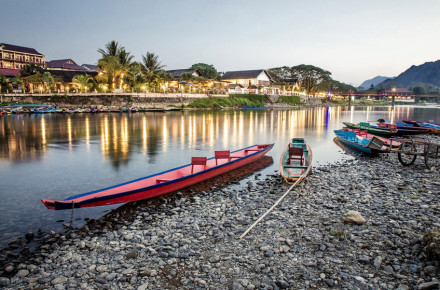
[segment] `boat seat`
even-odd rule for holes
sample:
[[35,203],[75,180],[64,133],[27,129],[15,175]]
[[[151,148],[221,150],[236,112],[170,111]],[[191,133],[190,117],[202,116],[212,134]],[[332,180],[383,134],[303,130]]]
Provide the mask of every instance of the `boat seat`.
[[356,133],[352,131],[346,131],[344,135],[345,139],[347,139],[347,140],[356,142],[357,138],[356,135]]
[[290,168],[305,169],[309,167],[307,166],[298,166],[290,165],[292,166],[286,165],[282,166],[286,168]]
[[226,150],[222,151],[215,151],[215,157],[216,165],[218,165],[218,159],[227,159],[228,163],[229,162],[231,158],[230,154],[230,150]]
[[300,164],[303,164],[304,162],[304,152],[303,148],[299,147],[293,147],[289,145],[289,153],[288,164],[292,163],[290,162],[296,160],[300,162]]
[[160,183],[169,181],[171,179],[156,179],[156,184],[159,184]]
[[192,157],[191,162],[191,174],[192,174],[194,169],[194,165],[199,165],[204,166],[204,169],[206,169],[207,159],[207,157]]
[[359,144],[362,145],[368,145],[370,142],[371,141],[365,138],[361,140],[360,140]]
[[359,130],[358,135],[361,136],[367,137],[368,133],[368,131],[366,130]]

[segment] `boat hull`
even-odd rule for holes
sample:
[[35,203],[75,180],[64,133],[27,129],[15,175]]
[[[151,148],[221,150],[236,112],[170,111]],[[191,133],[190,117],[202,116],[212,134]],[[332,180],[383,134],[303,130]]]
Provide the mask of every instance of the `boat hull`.
[[358,124],[355,124],[347,122],[343,122],[343,124],[347,127],[351,129],[360,129],[367,130],[369,134],[384,136],[391,136],[395,134],[396,132],[397,131],[381,129],[377,128],[369,127],[363,127]]
[[[310,146],[304,139],[300,138],[294,138],[287,144],[281,155],[279,164],[281,176],[285,179],[287,183],[292,184],[300,178],[305,178],[311,170],[312,164],[312,151]],[[299,164],[297,161],[297,164],[288,164],[287,159],[288,161],[289,155],[289,146],[298,147],[302,147],[304,150],[303,158],[304,156],[304,164]],[[291,141],[296,140],[300,139],[304,142],[299,144]]]
[[[273,147],[273,143],[263,145],[255,145],[231,152],[233,159],[225,163],[217,165],[214,157],[207,160],[207,164],[208,168],[198,172],[192,173],[193,167],[189,164],[163,172],[104,189],[83,194],[71,197],[65,200],[59,201],[42,199],[43,204],[49,209],[59,210],[66,209],[92,207],[133,202],[158,196],[178,190],[201,182],[236,169],[252,162],[265,155]],[[170,179],[165,179],[168,177],[178,176],[183,175],[178,178]]]

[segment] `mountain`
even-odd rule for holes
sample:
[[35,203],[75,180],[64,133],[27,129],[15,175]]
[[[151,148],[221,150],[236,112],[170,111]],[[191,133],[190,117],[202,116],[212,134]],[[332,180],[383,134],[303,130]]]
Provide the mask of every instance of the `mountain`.
[[393,79],[388,79],[377,85],[377,87],[385,88],[396,87],[408,88],[417,84],[423,84],[438,87],[440,87],[440,60],[433,62],[427,62],[421,65],[417,66],[414,65]]
[[394,77],[377,76],[373,78],[365,81],[359,86],[365,90],[367,90],[371,87],[372,83],[374,87],[375,86],[380,83],[388,79],[393,79]]

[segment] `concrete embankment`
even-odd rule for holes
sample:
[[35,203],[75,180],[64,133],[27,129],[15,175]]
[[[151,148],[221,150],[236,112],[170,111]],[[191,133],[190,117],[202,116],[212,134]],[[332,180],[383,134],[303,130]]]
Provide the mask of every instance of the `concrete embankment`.
[[37,103],[53,105],[57,104],[61,107],[72,107],[76,106],[85,107],[108,106],[123,107],[137,107],[146,108],[157,107],[178,106],[187,105],[195,100],[208,97],[204,94],[191,94],[169,93],[165,94],[157,93],[127,93],[105,94],[97,94],[93,93],[87,94],[9,94],[3,95],[2,100],[4,102],[33,103]]

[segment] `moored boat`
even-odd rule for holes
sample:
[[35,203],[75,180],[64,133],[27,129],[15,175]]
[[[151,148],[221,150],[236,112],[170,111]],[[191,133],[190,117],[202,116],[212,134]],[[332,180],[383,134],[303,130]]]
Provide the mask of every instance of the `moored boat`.
[[402,120],[402,122],[413,125],[413,126],[418,127],[425,128],[429,129],[430,133],[435,134],[440,134],[440,124],[436,123],[432,123],[416,121],[412,120]]
[[356,132],[350,131],[338,130],[334,130],[336,136],[341,143],[351,148],[364,153],[369,154],[383,153],[391,151],[388,146],[384,146],[384,142],[377,138],[372,137],[372,140],[368,140],[367,138],[361,137],[356,135]]
[[372,127],[369,123],[365,122],[362,122],[358,124],[354,124],[349,122],[343,122],[343,124],[347,127],[352,129],[356,129],[367,130],[369,134],[384,136],[390,136],[394,135],[397,131],[397,129],[395,128],[384,128]]
[[355,132],[357,136],[363,137],[369,140],[371,140],[374,138],[376,138],[384,142],[384,145],[389,146],[393,146],[391,147],[395,148],[399,147],[401,143],[384,137],[371,134],[366,130],[356,129],[344,128],[341,130],[346,131],[351,131]]
[[402,123],[391,124],[387,123],[379,122],[377,127],[380,128],[393,128],[391,127],[397,128],[397,132],[394,134],[399,136],[404,135],[412,135],[427,134],[431,131],[427,128],[421,127],[415,127],[414,125]]
[[289,184],[293,183],[299,179],[304,179],[311,170],[312,160],[312,151],[310,145],[306,142],[304,138],[293,138],[287,145],[281,155],[280,162],[280,173],[285,180]]
[[165,194],[203,181],[230,171],[250,163],[265,155],[273,146],[273,144],[263,144],[261,145],[255,145],[231,152],[228,150],[215,152],[215,156],[211,158],[201,157],[192,157],[191,163],[183,166],[166,171],[110,187],[73,196],[61,201],[54,200],[42,199],[43,204],[49,209],[59,210],[64,209],[91,207],[131,202],[145,199]]

